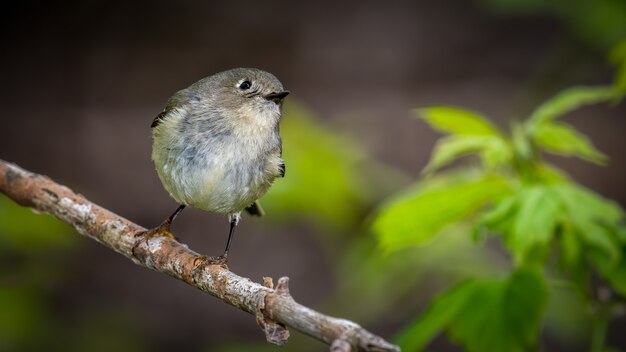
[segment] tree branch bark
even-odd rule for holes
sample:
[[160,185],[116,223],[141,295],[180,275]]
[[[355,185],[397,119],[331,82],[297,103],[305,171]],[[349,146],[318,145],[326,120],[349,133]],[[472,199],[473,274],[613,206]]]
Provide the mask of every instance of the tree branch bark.
[[78,232],[99,242],[130,259],[137,264],[179,279],[235,307],[254,315],[258,323],[266,335],[267,341],[279,345],[285,344],[289,336],[288,326],[330,345],[333,351],[399,351],[398,347],[371,333],[353,322],[328,316],[295,302],[289,292],[287,277],[280,278],[275,289],[270,278],[265,278],[262,285],[237,275],[223,267],[216,265],[198,266],[202,256],[172,238],[144,236],[146,229],[95,204],[64,186],[57,184],[48,177],[29,172],[13,164],[0,160],[0,191],[21,205],[48,213],[73,226]]

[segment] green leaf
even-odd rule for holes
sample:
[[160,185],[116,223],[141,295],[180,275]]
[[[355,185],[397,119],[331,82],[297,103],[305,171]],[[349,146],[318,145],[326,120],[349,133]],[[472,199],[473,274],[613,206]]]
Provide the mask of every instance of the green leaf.
[[436,299],[430,306],[427,312],[407,328],[400,333],[396,341],[401,347],[402,351],[419,351],[423,349],[427,343],[448,327],[465,307],[469,305],[477,290],[481,289],[481,283],[476,281],[466,281],[449,290]]
[[[500,283],[501,287],[495,301],[483,299],[484,305],[471,303],[462,314],[468,318],[467,322],[462,320],[452,328],[451,335],[467,342],[468,351],[526,351],[535,344],[547,298],[547,291],[544,280],[540,274],[530,271],[518,271],[506,280]],[[473,313],[484,309],[488,311],[481,315]],[[481,332],[486,332],[481,339],[476,339],[475,336],[481,336]]]
[[485,136],[492,135],[499,135],[498,130],[483,116],[466,110],[444,106],[438,106],[419,109],[415,110],[416,115],[424,120],[435,129],[441,132],[465,135]]
[[387,251],[397,250],[407,246],[424,244],[445,227],[462,219],[479,209],[488,202],[509,191],[508,184],[502,178],[493,176],[484,176],[478,177],[465,175],[461,177],[451,178],[441,177],[434,182],[427,182],[420,184],[413,192],[409,192],[385,205],[373,222],[373,229],[380,239],[380,245]]
[[552,190],[556,191],[568,207],[571,218],[577,218],[582,217],[586,219],[594,219],[605,224],[614,224],[622,221],[625,215],[624,211],[619,204],[611,200],[606,199],[594,192],[584,187],[571,183],[560,183],[552,186]]
[[535,170],[538,176],[543,183],[549,184],[566,182],[570,182],[570,177],[563,171],[550,164],[540,162],[535,165]]
[[497,202],[491,207],[485,210],[478,218],[475,223],[475,231],[484,228],[486,228],[492,231],[502,233],[508,232],[512,226],[514,218],[514,215],[517,211],[516,196],[509,196]]
[[511,160],[512,152],[509,146],[504,139],[498,136],[453,135],[448,137],[440,139],[437,143],[430,161],[423,171],[426,173],[431,173],[461,157],[475,153],[480,155],[484,163],[488,167],[494,167],[506,163]]
[[606,255],[615,263],[621,257],[618,240],[615,235],[623,226],[624,212],[617,203],[604,199],[593,192],[575,184],[569,183],[563,183],[551,186],[554,192],[559,196],[566,211],[566,226],[572,226],[580,237],[582,241],[588,245],[601,251]]
[[513,146],[511,142],[499,136],[488,138],[485,148],[481,152],[481,157],[486,168],[492,168],[503,165],[510,165],[513,158]]
[[403,351],[419,351],[442,330],[447,331],[451,338],[465,347],[467,351],[529,351],[536,343],[536,339],[547,298],[547,291],[543,278],[537,273],[530,271],[518,271],[505,280],[473,280],[462,283],[437,298],[430,308],[420,319],[401,334],[398,341]]
[[564,123],[545,123],[538,126],[533,135],[536,143],[543,147],[546,151],[566,156],[577,156],[598,164],[605,164],[607,160],[607,156],[596,149],[587,137],[575,129],[571,126]]
[[438,141],[433,152],[431,159],[426,167],[425,166],[424,172],[429,173],[438,169],[448,164],[458,158],[469,154],[478,152],[486,147],[488,137],[466,136],[452,136],[447,138],[443,138]]
[[621,254],[619,247],[612,235],[609,229],[595,222],[584,219],[575,219],[574,222],[578,230],[579,235],[583,242],[590,246],[603,252],[603,255],[608,255],[608,258],[614,262],[619,261]]
[[534,247],[543,245],[547,245],[553,236],[558,222],[561,215],[561,205],[557,196],[547,187],[540,185],[539,186],[529,187],[521,189],[516,198],[517,205],[519,209],[516,215],[511,231],[507,234],[506,239],[507,245],[517,258],[523,258]]
[[540,124],[548,122],[580,107],[606,101],[609,101],[615,98],[615,92],[612,87],[603,86],[597,87],[583,87],[570,88],[564,91],[540,105],[531,115],[528,121],[529,126],[531,130]]
[[507,197],[500,201],[488,211],[483,214],[476,222],[488,225],[493,224],[502,220],[509,216],[515,208],[515,197]]
[[440,139],[437,143],[433,152],[431,159],[423,171],[426,173],[430,173],[448,164],[458,158],[469,154],[477,152],[484,148],[486,142],[485,137],[463,136],[451,136],[451,137]]

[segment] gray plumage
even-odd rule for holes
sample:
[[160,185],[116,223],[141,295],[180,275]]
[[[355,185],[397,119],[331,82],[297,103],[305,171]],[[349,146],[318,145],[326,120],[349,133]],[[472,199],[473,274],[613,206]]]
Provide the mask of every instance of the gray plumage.
[[288,94],[275,76],[262,70],[247,68],[238,68],[216,74],[198,81],[187,88],[179,91],[170,98],[164,110],[152,122],[153,145],[152,156],[159,177],[164,187],[177,202],[208,211],[228,214],[237,223],[241,211],[250,206],[260,214],[262,211],[255,202],[268,190],[275,178],[283,176],[285,168],[281,155],[281,139],[279,133],[282,99]]

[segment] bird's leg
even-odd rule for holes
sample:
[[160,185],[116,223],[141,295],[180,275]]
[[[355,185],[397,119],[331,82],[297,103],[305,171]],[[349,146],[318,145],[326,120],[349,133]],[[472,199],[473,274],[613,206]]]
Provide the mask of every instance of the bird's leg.
[[204,266],[209,265],[219,265],[226,266],[227,258],[230,247],[235,229],[241,217],[239,212],[233,214],[229,214],[230,224],[229,234],[225,250],[223,254],[217,257],[213,256],[209,257],[204,256],[197,258],[194,263],[194,271],[201,270]]
[[230,225],[229,234],[225,250],[222,256],[225,262],[226,262],[229,250],[233,236],[235,227],[236,227],[241,217],[239,212],[230,216]]
[[175,238],[171,232],[170,227],[173,221],[186,206],[187,205],[181,204],[172,215],[171,215],[164,221],[160,225],[155,228],[148,230],[145,234],[152,237],[158,237],[162,236],[166,237]]

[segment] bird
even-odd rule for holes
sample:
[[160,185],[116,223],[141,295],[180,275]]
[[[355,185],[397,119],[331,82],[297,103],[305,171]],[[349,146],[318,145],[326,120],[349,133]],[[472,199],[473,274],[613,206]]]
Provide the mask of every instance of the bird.
[[147,232],[152,236],[172,236],[170,229],[171,224],[185,207],[194,207],[205,211],[227,214],[230,225],[225,249],[222,255],[203,259],[216,263],[226,264],[234,232],[244,210],[252,215],[261,216],[264,212],[258,201],[268,190],[276,178],[285,176],[285,164],[282,158],[282,143],[279,131],[283,100],[290,93],[273,74],[256,68],[235,68],[208,76],[177,92],[168,100],[162,112],[155,117],[151,125],[152,139],[152,159],[159,178],[164,188],[179,205],[177,209],[157,227]]

